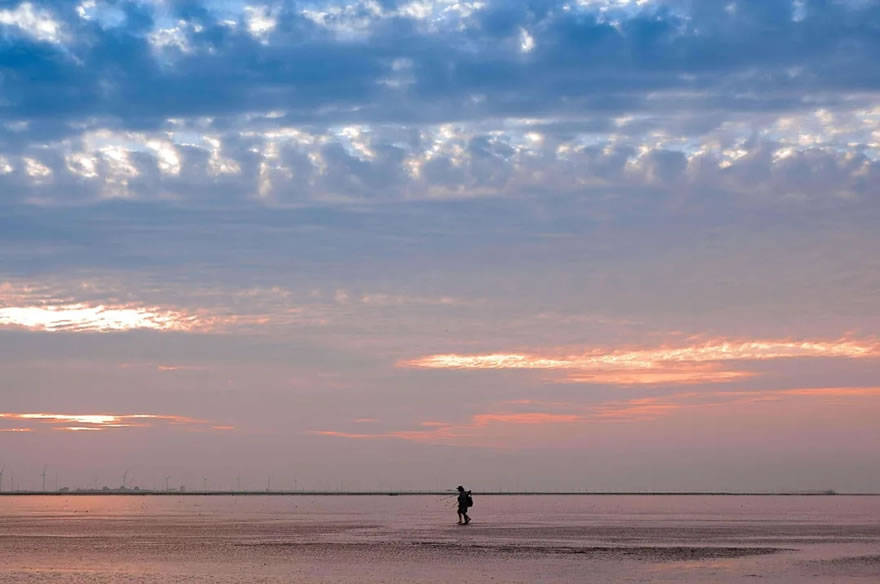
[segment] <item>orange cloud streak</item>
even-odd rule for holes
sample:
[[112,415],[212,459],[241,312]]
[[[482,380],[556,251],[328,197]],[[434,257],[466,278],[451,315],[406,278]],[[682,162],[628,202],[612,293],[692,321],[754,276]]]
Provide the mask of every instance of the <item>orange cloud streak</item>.
[[[526,412],[484,413],[473,415],[467,423],[458,423],[431,421],[419,424],[425,429],[392,431],[374,434],[341,432],[324,430],[310,432],[318,435],[352,439],[372,440],[379,439],[396,439],[429,444],[469,444],[478,443],[484,446],[505,446],[505,440],[499,438],[499,434],[490,430],[492,426],[538,425],[557,426],[599,423],[645,422],[683,410],[753,404],[764,401],[775,401],[787,398],[810,398],[833,397],[847,398],[880,396],[880,387],[864,388],[818,388],[763,391],[703,392],[680,393],[662,397],[647,397],[589,405],[553,402],[543,404],[554,409],[569,408],[569,413]],[[522,400],[508,403],[540,407],[541,402]]]
[[312,431],[309,433],[325,436],[346,438],[355,439],[373,439],[390,437],[388,434],[373,434],[355,433],[351,433],[332,431]]
[[716,364],[693,364],[686,366],[671,366],[666,369],[659,368],[586,372],[577,372],[569,374],[557,381],[564,383],[598,383],[614,385],[643,385],[666,384],[723,383],[751,377],[756,374],[748,371],[728,370]]
[[95,427],[73,426],[67,426],[65,427],[55,428],[55,430],[60,431],[75,431],[73,432],[82,431],[100,431],[103,429],[100,427]]
[[751,376],[751,372],[726,368],[723,362],[796,358],[861,358],[880,357],[880,345],[875,341],[855,341],[847,340],[825,341],[759,340],[741,341],[718,340],[684,347],[666,347],[631,350],[596,349],[577,355],[544,355],[528,353],[501,353],[466,355],[452,354],[431,355],[397,363],[399,367],[442,369],[512,369],[551,370],[568,372],[561,382],[580,383],[603,383],[619,385],[670,383],[712,383],[727,382]]
[[662,363],[687,362],[694,363],[736,360],[759,360],[801,357],[844,357],[855,358],[880,356],[880,348],[876,343],[859,343],[852,341],[770,341],[714,342],[686,347],[647,349],[628,351],[614,351],[596,350],[580,355],[545,356],[530,354],[510,354],[462,355],[452,354],[432,355],[400,363],[404,367],[471,369],[605,369],[610,371],[625,369],[651,369]]
[[643,399],[630,400],[620,405],[610,405],[599,408],[595,414],[599,419],[651,419],[670,412],[681,409],[686,406],[681,403],[665,403],[661,400],[653,398],[645,398]]
[[491,423],[496,422],[512,424],[536,424],[559,423],[568,423],[577,421],[582,418],[576,415],[547,413],[539,412],[527,412],[529,413],[481,414],[472,417],[472,421],[473,425],[479,427],[485,426]]
[[865,388],[821,388],[799,389],[783,390],[779,392],[785,395],[806,396],[825,396],[836,397],[859,396],[880,396],[880,388],[874,387],[867,387]]
[[582,420],[581,416],[573,414],[558,414],[542,412],[521,412],[519,413],[487,413],[474,415],[468,424],[456,424],[434,421],[422,422],[420,426],[430,428],[425,430],[396,431],[374,434],[345,432],[322,430],[309,432],[318,435],[343,438],[367,440],[385,438],[392,438],[425,443],[452,442],[465,437],[475,435],[480,429],[484,429],[494,424],[515,425],[534,425],[572,423]]
[[791,389],[767,391],[701,392],[681,393],[655,398],[643,398],[605,404],[596,409],[595,415],[598,419],[637,420],[653,419],[678,410],[698,408],[719,407],[780,400],[785,398],[810,397],[863,397],[880,396],[880,387],[855,388],[844,387],[840,388],[823,388]]

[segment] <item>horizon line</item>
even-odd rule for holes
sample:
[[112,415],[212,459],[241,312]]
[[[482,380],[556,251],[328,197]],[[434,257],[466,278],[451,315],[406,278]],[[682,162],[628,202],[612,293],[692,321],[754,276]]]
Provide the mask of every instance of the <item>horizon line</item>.
[[[239,490],[173,491],[141,489],[111,490],[82,489],[67,491],[0,491],[0,496],[435,496],[454,496],[456,492],[423,490],[379,491],[372,490],[350,491],[315,490],[275,491]],[[589,491],[494,491],[476,491],[475,495],[486,496],[880,496],[880,492],[840,492],[831,490],[779,491]]]

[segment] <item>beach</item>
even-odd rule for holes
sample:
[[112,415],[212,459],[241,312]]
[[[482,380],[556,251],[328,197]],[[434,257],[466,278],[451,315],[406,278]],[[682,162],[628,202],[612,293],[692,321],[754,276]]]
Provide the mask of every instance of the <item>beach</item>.
[[0,583],[211,582],[309,583],[644,582],[877,582],[880,577],[880,497],[812,496],[475,496],[474,523],[460,528],[450,501],[436,496],[203,496],[106,496],[0,497]]

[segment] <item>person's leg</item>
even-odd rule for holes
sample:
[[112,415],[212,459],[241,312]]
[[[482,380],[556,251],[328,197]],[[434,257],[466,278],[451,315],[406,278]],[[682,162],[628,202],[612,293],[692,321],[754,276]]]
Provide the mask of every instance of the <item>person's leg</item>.
[[469,523],[472,520],[466,512],[464,514],[463,512],[464,519],[464,523],[465,525]]
[[460,510],[458,513],[458,524],[462,524],[463,522],[463,515]]

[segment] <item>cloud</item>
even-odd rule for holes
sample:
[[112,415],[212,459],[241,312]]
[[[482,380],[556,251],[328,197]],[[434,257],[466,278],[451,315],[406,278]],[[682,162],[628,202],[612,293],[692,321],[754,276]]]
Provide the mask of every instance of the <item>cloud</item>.
[[[708,190],[747,197],[754,204],[780,204],[793,199],[867,204],[874,179],[880,179],[880,150],[872,133],[880,131],[880,117],[866,109],[839,113],[840,123],[821,124],[807,134],[805,125],[818,120],[826,110],[818,109],[767,127],[755,137],[750,119],[724,120],[693,136],[680,135],[687,118],[655,116],[648,122],[629,121],[608,129],[580,129],[581,121],[521,121],[450,124],[310,127],[280,126],[276,119],[242,117],[207,129],[196,120],[149,131],[117,132],[98,127],[58,139],[22,136],[10,131],[5,153],[0,128],[0,186],[13,195],[11,202],[46,205],[95,204],[117,199],[157,203],[207,201],[217,196],[241,206],[266,205],[278,207],[382,205],[392,202],[454,200],[493,197],[525,197],[537,192],[551,192],[558,198],[617,191],[632,197],[647,189],[697,204]],[[596,204],[615,206],[620,203],[596,198]]]
[[336,437],[352,439],[374,439],[387,437],[386,435],[342,432],[332,431],[312,431],[313,434],[330,437]]
[[113,19],[84,17],[62,3],[22,4],[1,13],[8,27],[38,31],[70,30],[64,41],[35,48],[31,37],[9,37],[4,46],[16,60],[4,70],[4,105],[0,110],[0,187],[16,204],[98,204],[111,198],[177,204],[216,199],[272,206],[342,205],[551,193],[578,197],[610,189],[661,189],[670,197],[702,198],[707,191],[782,199],[796,197],[865,199],[880,176],[874,92],[880,84],[871,59],[879,43],[864,24],[877,15],[877,7],[850,3],[809,3],[800,20],[792,20],[791,10],[743,1],[732,14],[715,3],[544,3],[540,6],[436,1],[384,4],[373,2],[315,3],[306,8],[276,2],[248,5],[137,3],[83,3],[87,13],[119,12]]
[[725,369],[722,365],[715,363],[706,364],[670,365],[651,368],[627,369],[626,368],[606,371],[586,371],[569,374],[557,381],[564,383],[579,383],[621,385],[655,385],[706,384],[731,382],[752,377],[755,373],[747,371]]
[[33,426],[21,428],[8,429],[4,431],[29,431],[38,430],[43,426],[47,426],[54,430],[75,432],[88,431],[95,432],[116,429],[166,427],[174,426],[197,430],[229,430],[235,428],[231,426],[219,426],[207,421],[183,416],[148,414],[65,414],[43,413],[8,413],[0,413],[0,420],[11,420],[19,423],[30,422]]
[[[7,281],[0,284],[0,326],[42,332],[93,333],[151,330],[163,332],[204,333],[224,332],[232,329],[267,326],[270,322],[287,321],[297,312],[295,307],[286,306],[273,315],[235,311],[232,306],[216,305],[216,299],[207,298],[203,292],[193,294],[198,300],[209,305],[186,307],[156,304],[130,300],[136,293],[126,291],[119,283],[95,282],[26,283]],[[266,301],[259,290],[250,289],[244,293],[257,305]],[[229,292],[224,300],[233,305],[234,292]],[[121,303],[121,297],[127,297],[127,302]],[[192,302],[192,292],[188,301]]]
[[523,412],[525,413],[484,414],[480,414],[473,417],[473,425],[479,427],[486,426],[492,423],[523,424],[530,425],[554,423],[569,423],[578,421],[580,417],[576,415],[547,413],[543,412]]
[[868,387],[832,387],[830,388],[818,388],[796,389],[784,390],[778,393],[782,395],[799,396],[834,397],[867,396],[875,396],[880,395],[880,388]]
[[203,367],[190,365],[176,365],[160,364],[156,366],[156,370],[160,372],[167,372],[190,371],[199,371],[203,369]]
[[190,330],[198,327],[193,318],[183,313],[151,308],[73,304],[48,307],[8,307],[0,308],[0,326],[11,326],[44,331],[101,332],[141,329],[168,330]]
[[[807,399],[812,406],[822,405],[826,398],[838,398],[845,405],[852,405],[857,398],[880,398],[880,387],[830,387],[826,388],[788,389],[757,391],[684,392],[654,397],[644,397],[587,404],[568,402],[549,403],[538,400],[518,400],[507,405],[527,408],[546,407],[557,411],[512,411],[475,414],[466,423],[440,422],[422,423],[423,429],[362,433],[324,430],[310,432],[317,435],[358,440],[393,439],[429,444],[442,444],[474,447],[507,448],[525,442],[533,446],[552,441],[562,436],[592,428],[597,424],[646,423],[687,410],[731,409],[739,406],[750,407],[760,403],[799,400]],[[535,426],[535,429],[523,430],[522,426]]]
[[877,356],[880,352],[877,342],[841,340],[835,341],[812,340],[808,341],[772,340],[718,340],[682,347],[665,347],[653,349],[621,350],[611,351],[600,349],[588,351],[581,355],[562,355],[544,356],[525,354],[451,355],[433,355],[401,363],[405,367],[446,368],[533,369],[588,369],[592,367],[610,367],[649,368],[659,362],[712,362],[730,360],[754,360],[805,357],[848,357],[853,358]]
[[262,39],[268,36],[277,26],[277,20],[270,9],[266,6],[261,5],[259,6],[245,6],[244,11],[245,11],[247,28],[252,35],[257,38]]
[[829,388],[803,388],[757,391],[703,392],[677,393],[664,396],[640,398],[602,404],[594,409],[595,419],[622,421],[639,421],[652,420],[682,410],[712,408],[729,408],[734,406],[754,404],[763,402],[811,398],[839,398],[880,397],[880,387],[831,387]]
[[[440,312],[455,309],[475,309],[481,302],[450,296],[436,296],[364,290],[294,290],[280,286],[246,287],[220,285],[208,288],[199,282],[173,283],[136,278],[100,277],[93,274],[90,279],[74,280],[62,277],[43,280],[0,280],[0,330],[5,328],[47,333],[117,333],[131,331],[152,331],[167,333],[229,335],[238,334],[274,334],[294,328],[307,329],[326,328],[346,322],[356,313],[363,322],[362,327],[369,328],[369,324],[390,314],[417,313],[424,309]],[[171,363],[157,363],[158,371],[171,372],[195,367]]]
[[517,426],[533,426],[574,423],[584,419],[578,415],[541,412],[518,412],[514,413],[486,413],[474,415],[468,424],[459,424],[435,421],[423,422],[421,426],[427,429],[393,431],[381,433],[359,433],[324,430],[310,431],[316,435],[361,440],[388,439],[397,439],[422,443],[455,443],[482,434],[487,428]]
[[716,340],[688,346],[630,350],[626,349],[592,349],[578,355],[560,354],[499,353],[475,355],[444,354],[427,356],[398,363],[398,367],[437,369],[507,369],[546,370],[564,372],[563,382],[623,385],[670,383],[713,383],[733,381],[754,375],[747,370],[730,368],[722,364],[729,362],[755,361],[796,358],[875,358],[880,356],[880,349],[876,341],[866,340],[862,341],[841,339],[836,341],[813,340],[803,341],[771,340]]
[[54,44],[61,44],[63,40],[62,26],[48,10],[38,8],[29,2],[23,2],[12,9],[6,9],[0,10],[0,25],[16,29],[22,33],[38,41],[46,42]]
[[274,324],[289,323],[291,318],[296,318],[297,308],[288,306],[275,314],[249,313],[234,310],[233,306],[197,306],[190,308],[132,302],[121,303],[112,289],[103,290],[86,286],[65,286],[57,290],[47,287],[34,287],[6,282],[0,285],[0,328],[6,327],[38,332],[101,333],[146,330],[187,333],[214,333],[253,328],[258,330]]

